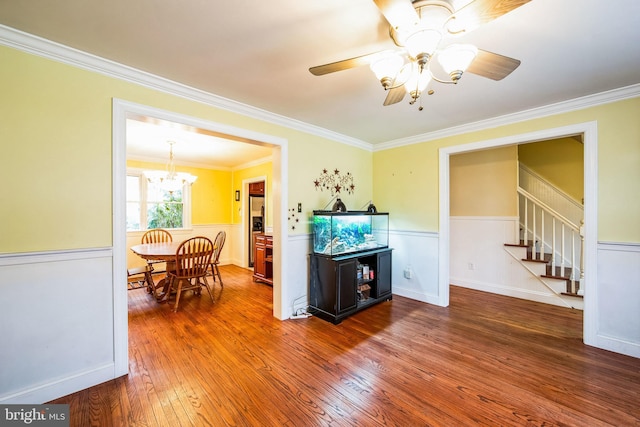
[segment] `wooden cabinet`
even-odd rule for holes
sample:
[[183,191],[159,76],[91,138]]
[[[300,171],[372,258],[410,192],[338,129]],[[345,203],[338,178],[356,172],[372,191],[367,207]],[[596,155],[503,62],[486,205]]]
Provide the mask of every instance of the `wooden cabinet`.
[[264,195],[265,193],[265,184],[264,180],[259,182],[249,183],[249,195],[257,196]]
[[260,281],[268,284],[273,285],[273,236],[266,234],[260,233],[254,235],[254,272],[253,277],[254,281]]
[[[392,299],[391,272],[391,257],[392,249],[386,248],[337,257],[332,257],[316,254],[311,254],[310,267],[310,281],[309,290],[310,304],[309,311],[316,316],[337,324],[347,317],[374,304]],[[362,275],[362,267],[368,267],[369,274]]]

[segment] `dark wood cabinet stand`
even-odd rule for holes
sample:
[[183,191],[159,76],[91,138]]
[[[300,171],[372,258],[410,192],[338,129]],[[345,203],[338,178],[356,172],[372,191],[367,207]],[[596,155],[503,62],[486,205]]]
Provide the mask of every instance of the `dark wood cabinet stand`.
[[254,256],[254,272],[253,277],[254,281],[260,281],[273,286],[273,236],[271,235],[259,233],[254,236],[255,241],[254,248],[255,251]]
[[[318,317],[337,324],[347,317],[374,304],[392,299],[391,273],[392,269],[392,249],[387,248],[334,257],[315,254],[310,254],[310,280],[309,291],[310,303],[309,312]],[[360,277],[359,265],[368,267],[370,274]]]

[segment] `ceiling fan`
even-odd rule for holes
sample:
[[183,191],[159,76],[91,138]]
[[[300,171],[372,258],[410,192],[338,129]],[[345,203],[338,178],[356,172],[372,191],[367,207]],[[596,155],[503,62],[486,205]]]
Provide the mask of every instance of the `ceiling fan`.
[[[514,71],[520,64],[519,60],[480,49],[472,45],[455,43],[456,36],[466,34],[483,25],[529,2],[529,0],[373,0],[390,25],[389,34],[397,49],[387,50],[313,67],[308,70],[314,75],[319,76],[368,64],[388,94],[383,104],[387,106],[402,101],[407,93],[411,96],[410,104],[414,104],[431,81],[448,84],[456,84],[465,72],[500,81]],[[450,79],[437,77],[431,69],[435,57]],[[434,90],[429,90],[427,94],[432,94]],[[423,109],[421,104],[419,110]]]

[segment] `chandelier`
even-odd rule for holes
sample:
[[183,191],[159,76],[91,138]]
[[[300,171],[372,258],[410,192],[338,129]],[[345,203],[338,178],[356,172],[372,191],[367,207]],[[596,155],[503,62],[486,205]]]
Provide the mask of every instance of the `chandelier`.
[[166,167],[166,171],[161,171],[157,170],[151,171],[145,171],[144,175],[148,180],[151,183],[157,184],[161,189],[170,193],[181,190],[185,184],[191,185],[198,177],[187,173],[177,172],[175,170],[173,150],[174,141],[167,141],[170,147],[169,154],[169,160]]
[[[397,16],[389,16],[396,26],[390,26],[390,35],[395,44],[404,49],[379,52],[370,63],[370,67],[385,89],[392,91],[388,97],[404,97],[405,92],[410,95],[412,105],[418,100],[431,81],[448,84],[456,84],[478,54],[478,48],[469,44],[452,44],[442,47],[444,38],[459,32],[455,27],[461,24],[455,22],[454,11],[448,3],[433,1],[417,1],[412,5],[406,3],[401,5],[414,8],[420,20],[406,19],[415,15],[404,13],[399,9]],[[449,79],[436,77],[431,68],[434,57],[448,75]],[[388,99],[385,105],[396,102],[394,99]],[[434,93],[430,89],[429,94]],[[419,110],[423,109],[420,104]]]

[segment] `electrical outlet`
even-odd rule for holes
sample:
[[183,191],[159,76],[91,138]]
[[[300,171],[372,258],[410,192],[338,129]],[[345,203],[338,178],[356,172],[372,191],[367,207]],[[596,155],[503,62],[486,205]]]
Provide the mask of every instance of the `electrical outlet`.
[[404,277],[407,279],[411,279],[412,277],[412,271],[410,267],[406,267],[404,271]]
[[470,262],[469,264],[468,262],[468,269],[471,270],[475,270],[475,266],[474,264]]

